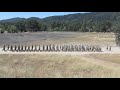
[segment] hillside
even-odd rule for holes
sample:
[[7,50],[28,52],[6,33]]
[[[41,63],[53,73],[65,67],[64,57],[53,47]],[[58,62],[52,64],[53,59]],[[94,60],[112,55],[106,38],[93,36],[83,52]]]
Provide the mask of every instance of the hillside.
[[33,18],[37,20],[42,20],[47,22],[56,21],[79,21],[80,20],[81,21],[85,19],[86,20],[92,19],[94,21],[101,20],[99,21],[104,20],[116,20],[116,18],[120,16],[120,12],[93,12],[89,13],[84,13],[70,14],[62,16],[52,16],[41,19],[37,17],[25,18],[21,18],[19,17],[13,18],[2,20],[0,20],[0,22],[14,22],[23,20],[32,19]]
[[73,31],[88,32],[114,32],[116,27],[120,26],[119,24],[120,20],[120,12],[92,12],[90,13],[82,13],[72,14],[61,16],[52,16],[44,18],[33,17],[27,18],[19,18],[21,17],[14,18],[3,20],[0,21],[0,27],[2,31],[15,32],[35,31]]

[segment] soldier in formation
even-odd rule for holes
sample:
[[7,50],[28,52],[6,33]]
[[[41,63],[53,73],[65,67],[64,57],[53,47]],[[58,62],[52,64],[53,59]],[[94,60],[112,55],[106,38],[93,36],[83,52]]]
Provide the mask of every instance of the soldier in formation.
[[[72,45],[38,45],[40,46],[34,45],[35,46],[31,45],[33,46],[28,46],[24,45],[26,46],[21,45],[15,46],[17,45],[13,46],[12,45],[10,46],[8,45],[7,47],[4,45],[2,50],[5,51],[9,51],[16,52],[14,51],[19,52],[40,52],[44,51],[53,52],[59,52],[57,51],[61,52],[60,51],[64,52],[68,51],[66,52],[102,52],[102,51],[101,47],[100,47],[96,45],[74,45],[70,44]],[[111,47],[108,48],[107,46],[107,50],[111,51]]]

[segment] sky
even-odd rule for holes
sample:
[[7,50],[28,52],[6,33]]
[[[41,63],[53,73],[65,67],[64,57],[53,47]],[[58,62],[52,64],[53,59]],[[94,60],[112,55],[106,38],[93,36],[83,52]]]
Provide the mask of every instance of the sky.
[[64,15],[78,13],[86,13],[84,12],[0,12],[0,20],[12,18],[18,17],[23,18],[36,17],[43,18],[51,16],[55,16]]

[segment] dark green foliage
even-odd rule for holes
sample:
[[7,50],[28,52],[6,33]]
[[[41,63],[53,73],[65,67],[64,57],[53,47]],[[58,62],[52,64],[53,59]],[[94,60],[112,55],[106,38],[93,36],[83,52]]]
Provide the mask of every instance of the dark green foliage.
[[54,16],[41,19],[36,17],[32,17],[27,19],[23,18],[14,18],[0,21],[0,26],[1,24],[4,28],[4,30],[2,29],[3,31],[14,32],[28,32],[45,31],[69,31],[86,32],[115,32],[115,28],[114,30],[113,28],[117,27],[116,23],[119,19],[120,17],[120,13],[118,12],[92,12],[94,13],[90,13],[80,14],[82,13],[77,14],[73,14],[61,16]]
[[120,33],[115,33],[116,39],[116,45],[119,46],[120,46]]
[[0,25],[0,32],[1,34],[4,33],[5,29],[3,25]]
[[26,23],[23,19],[23,21],[18,21],[20,22],[15,23],[16,29],[21,32],[26,32],[26,28],[25,27]]
[[18,31],[15,25],[11,25],[9,26],[8,27],[8,32],[11,33],[18,33]]
[[116,22],[120,17],[120,13],[118,12],[92,12],[94,13],[90,13],[80,14],[82,13],[77,14],[73,14],[61,16],[54,16],[41,19],[36,17],[32,17],[27,19],[23,18],[14,18],[5,20],[1,20],[0,23],[2,25],[3,25],[5,30],[9,32],[13,32],[15,31],[9,29],[13,28],[13,24],[15,29],[16,27],[16,31],[14,32],[28,32],[29,30],[29,32],[44,31],[69,31],[86,32],[115,32],[115,30],[111,28],[113,28],[113,27],[116,23]]

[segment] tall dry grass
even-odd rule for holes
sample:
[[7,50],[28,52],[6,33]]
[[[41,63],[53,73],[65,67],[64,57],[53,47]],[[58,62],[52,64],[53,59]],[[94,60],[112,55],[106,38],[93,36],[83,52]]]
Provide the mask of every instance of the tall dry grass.
[[1,77],[20,78],[32,78],[36,77],[43,78],[103,78],[116,77],[120,77],[120,73],[115,70],[113,69],[115,68],[110,68],[103,65],[103,63],[99,64],[94,63],[87,60],[92,60],[88,58],[85,58],[85,56],[79,55],[44,55],[6,55],[0,55],[0,77],[3,78]]

